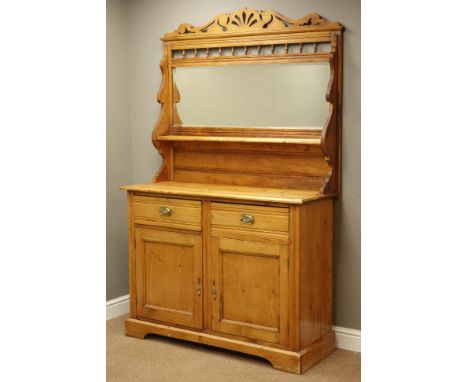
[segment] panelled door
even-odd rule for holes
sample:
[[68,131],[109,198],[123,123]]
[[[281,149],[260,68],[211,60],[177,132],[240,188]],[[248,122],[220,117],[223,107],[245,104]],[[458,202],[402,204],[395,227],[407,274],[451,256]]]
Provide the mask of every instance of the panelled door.
[[136,284],[137,316],[195,328],[202,328],[202,313],[203,309],[202,290],[202,239],[200,234],[180,233],[144,226],[135,226],[136,250]]
[[287,345],[288,339],[288,245],[276,242],[255,241],[255,239],[244,240],[220,237],[211,237],[210,254],[211,266],[212,330],[218,332],[241,336],[273,343]]

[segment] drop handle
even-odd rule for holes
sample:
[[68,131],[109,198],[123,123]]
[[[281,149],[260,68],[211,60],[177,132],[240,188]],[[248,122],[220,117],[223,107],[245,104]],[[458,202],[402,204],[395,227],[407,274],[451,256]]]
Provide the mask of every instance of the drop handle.
[[247,214],[242,214],[240,220],[241,223],[244,224],[254,224],[254,222],[255,220],[253,215]]
[[171,216],[172,210],[170,207],[166,206],[161,206],[159,211],[161,216],[162,216],[166,217]]
[[197,296],[201,296],[202,293],[201,280],[199,277],[197,281],[196,292]]

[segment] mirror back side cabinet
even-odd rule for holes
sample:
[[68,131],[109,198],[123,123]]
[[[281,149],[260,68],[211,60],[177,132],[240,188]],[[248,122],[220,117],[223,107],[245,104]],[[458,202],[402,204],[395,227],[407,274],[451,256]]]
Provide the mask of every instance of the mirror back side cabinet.
[[[161,112],[153,132],[153,142],[164,161],[151,183],[123,186],[128,195],[130,317],[126,321],[126,334],[138,338],[153,334],[224,348],[265,358],[278,370],[301,374],[335,349],[335,336],[332,330],[333,204],[340,192],[341,93],[342,79],[342,26],[313,13],[299,19],[291,19],[273,11],[258,11],[245,8],[236,12],[219,15],[200,27],[182,23],[176,31],[163,36],[164,55],[161,61],[162,83],[158,95]],[[290,81],[287,64],[312,63],[326,63],[329,67],[327,86],[320,86],[322,94],[300,103],[303,114],[314,110],[314,102],[327,102],[328,110],[322,126],[278,126],[254,125],[259,119],[253,114],[242,117],[243,125],[217,124],[214,116],[194,111],[199,125],[184,124],[184,113],[179,114],[178,107],[187,92],[179,91],[174,74],[180,67],[238,67],[241,74],[245,65],[268,65],[283,64],[284,81]],[[241,111],[234,96],[227,97],[230,87],[220,87],[218,91],[224,119],[231,109]],[[297,102],[283,98],[280,106],[291,115]],[[272,84],[265,74],[265,84],[256,84],[258,90],[270,86],[274,92],[280,79]],[[269,103],[269,98],[255,96],[248,102]],[[264,109],[259,106],[262,121],[269,121]],[[185,76],[184,90],[190,87],[190,76]],[[247,80],[243,90],[249,92],[249,84]],[[190,107],[189,95],[184,108]]]

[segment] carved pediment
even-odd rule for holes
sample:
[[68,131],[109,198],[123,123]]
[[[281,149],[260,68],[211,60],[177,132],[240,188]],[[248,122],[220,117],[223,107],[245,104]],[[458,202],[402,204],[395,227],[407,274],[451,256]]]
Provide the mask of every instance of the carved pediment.
[[337,29],[341,29],[341,24],[334,22],[330,22],[323,18],[318,13],[311,13],[304,17],[297,19],[292,19],[272,10],[257,10],[248,8],[244,8],[236,12],[220,14],[205,24],[198,27],[185,23],[181,24],[175,32],[166,35],[166,37],[199,35],[224,34],[267,32],[286,30],[296,30],[315,29],[319,26],[324,28]]

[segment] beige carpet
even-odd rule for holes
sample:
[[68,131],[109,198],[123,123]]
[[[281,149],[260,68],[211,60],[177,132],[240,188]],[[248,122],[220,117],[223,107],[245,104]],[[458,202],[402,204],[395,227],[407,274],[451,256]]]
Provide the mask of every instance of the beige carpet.
[[360,381],[360,353],[338,350],[333,353],[302,375],[296,375],[275,370],[266,360],[251,356],[182,341],[155,336],[142,340],[125,336],[124,331],[124,322],[126,315],[107,321],[107,382],[186,382],[278,382],[299,381],[322,382],[351,382]]

